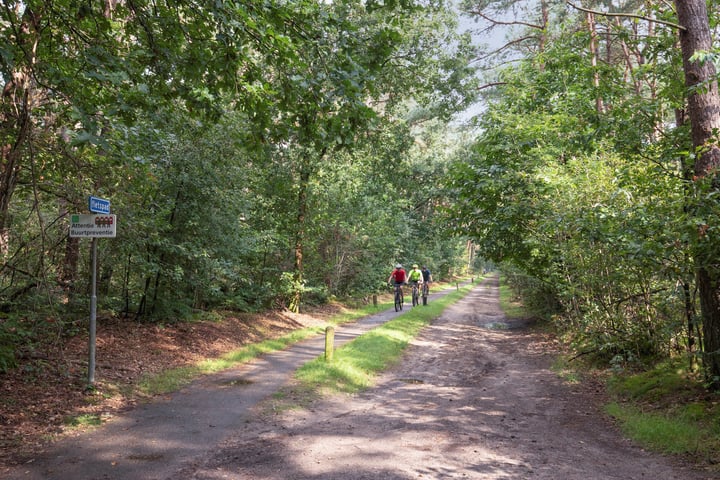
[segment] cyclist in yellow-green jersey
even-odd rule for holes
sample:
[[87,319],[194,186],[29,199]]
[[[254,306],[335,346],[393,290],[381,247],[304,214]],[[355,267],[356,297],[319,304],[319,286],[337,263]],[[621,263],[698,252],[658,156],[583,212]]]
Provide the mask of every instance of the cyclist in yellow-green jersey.
[[423,275],[417,264],[413,264],[412,269],[408,274],[408,283],[422,285],[424,280]]

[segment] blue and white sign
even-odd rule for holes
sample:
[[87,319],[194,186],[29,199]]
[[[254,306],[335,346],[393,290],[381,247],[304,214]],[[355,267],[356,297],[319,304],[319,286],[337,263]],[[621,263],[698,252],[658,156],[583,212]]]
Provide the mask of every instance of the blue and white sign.
[[90,212],[105,214],[110,214],[110,201],[105,199],[89,196],[89,208]]

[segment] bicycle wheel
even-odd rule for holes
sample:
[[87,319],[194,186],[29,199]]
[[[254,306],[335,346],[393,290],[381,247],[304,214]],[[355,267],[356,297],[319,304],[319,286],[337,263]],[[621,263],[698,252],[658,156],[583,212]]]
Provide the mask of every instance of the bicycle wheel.
[[423,284],[422,293],[423,305],[427,305],[427,300],[429,292],[429,288],[427,284],[425,283]]
[[413,307],[419,305],[418,290],[417,286],[414,286],[412,290],[412,303]]
[[395,303],[395,311],[397,312],[402,309],[402,298],[399,290],[397,289],[396,289],[394,298],[395,300],[394,305]]

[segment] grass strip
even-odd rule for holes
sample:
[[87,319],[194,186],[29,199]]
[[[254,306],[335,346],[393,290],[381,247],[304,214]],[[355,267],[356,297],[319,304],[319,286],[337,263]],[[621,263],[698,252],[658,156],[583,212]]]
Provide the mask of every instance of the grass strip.
[[712,434],[683,415],[670,417],[660,413],[652,413],[644,412],[635,406],[616,403],[611,403],[605,406],[606,412],[620,421],[624,434],[649,449],[667,454],[689,454],[708,453],[714,451],[718,446],[717,431],[714,438]]
[[499,289],[499,300],[501,308],[507,318],[511,319],[522,318],[526,318],[531,316],[531,313],[516,296],[509,285],[501,281]]

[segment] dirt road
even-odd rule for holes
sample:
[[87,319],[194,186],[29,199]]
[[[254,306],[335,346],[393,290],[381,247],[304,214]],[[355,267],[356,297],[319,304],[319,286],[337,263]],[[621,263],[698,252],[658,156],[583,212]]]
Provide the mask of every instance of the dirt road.
[[[131,479],[135,480],[298,479],[433,479],[460,478],[497,480],[516,479],[598,480],[609,479],[696,480],[714,478],[705,473],[690,471],[661,456],[649,454],[625,441],[598,411],[591,391],[566,384],[548,369],[553,358],[545,336],[530,329],[506,323],[497,304],[497,282],[494,278],[475,288],[466,298],[449,309],[412,344],[400,365],[383,375],[375,387],[357,396],[336,396],[314,404],[311,409],[273,415],[262,415],[258,403],[285,382],[298,363],[317,355],[316,347],[306,344],[274,356],[269,356],[251,366],[208,378],[161,402],[148,405],[87,436],[65,442],[43,457],[11,473],[8,479]],[[380,316],[356,327],[358,333],[388,319]]]
[[416,340],[400,366],[383,375],[376,387],[360,395],[334,397],[314,406],[311,411],[298,411],[271,418],[256,417],[214,453],[178,472],[177,478],[198,480],[231,479],[447,479],[454,478],[500,480],[512,479],[597,480],[603,479],[692,480],[711,478],[708,474],[687,470],[658,455],[649,454],[622,439],[606,418],[598,412],[592,392],[568,385],[548,369],[552,360],[545,337],[526,328],[501,329],[505,321],[498,307],[497,281],[487,281],[450,309]]

